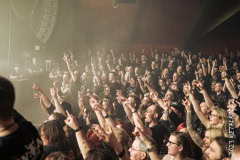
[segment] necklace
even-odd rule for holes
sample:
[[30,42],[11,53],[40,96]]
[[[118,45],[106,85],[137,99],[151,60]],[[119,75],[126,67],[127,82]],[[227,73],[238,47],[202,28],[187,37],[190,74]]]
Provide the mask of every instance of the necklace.
[[14,122],[5,128],[1,130],[0,131],[1,132],[5,131],[10,128],[16,123]]

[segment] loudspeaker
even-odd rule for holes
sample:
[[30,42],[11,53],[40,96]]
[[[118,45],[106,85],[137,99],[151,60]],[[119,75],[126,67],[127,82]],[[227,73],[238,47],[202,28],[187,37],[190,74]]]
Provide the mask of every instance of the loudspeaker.
[[42,14],[40,22],[40,24],[37,29],[35,33],[35,36],[43,43],[47,43],[54,29],[56,21],[58,8],[59,0],[44,0]]

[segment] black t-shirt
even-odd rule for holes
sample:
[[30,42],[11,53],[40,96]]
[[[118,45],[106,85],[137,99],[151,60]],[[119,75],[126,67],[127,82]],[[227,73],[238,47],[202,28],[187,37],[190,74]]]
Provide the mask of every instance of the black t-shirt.
[[[66,102],[62,102],[61,107],[62,105],[63,110],[66,111],[67,110],[71,115],[72,111],[72,108],[70,104]],[[52,103],[51,106],[48,108],[47,109],[48,113],[51,114],[54,112],[55,108],[55,107]]]
[[23,160],[27,159],[36,160],[43,158],[42,157],[43,146],[42,141],[36,128],[31,123],[27,121],[18,113],[14,110],[13,114],[15,122],[18,124],[19,128],[14,132],[6,136],[2,137],[0,137],[0,158],[6,160],[6,159],[13,160],[17,160],[15,159]]
[[168,138],[169,137],[169,133],[168,129],[166,129],[163,125],[159,123],[159,124],[156,125],[150,128],[152,132],[152,137],[156,142],[158,146],[158,152],[161,153],[166,152],[167,149],[165,144],[164,143]]

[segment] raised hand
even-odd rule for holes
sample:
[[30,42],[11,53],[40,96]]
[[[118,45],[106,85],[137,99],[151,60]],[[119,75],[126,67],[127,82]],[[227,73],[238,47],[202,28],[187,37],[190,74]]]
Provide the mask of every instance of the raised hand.
[[35,83],[33,83],[33,89],[36,90],[40,90],[39,86]]
[[98,125],[93,125],[93,129],[92,127],[94,133],[99,137],[99,139],[104,141],[105,143],[110,144],[111,144],[112,141],[111,140],[115,137],[112,137],[116,135],[113,134],[113,131],[111,127],[109,125],[105,124],[105,130]]
[[188,82],[184,84],[184,87],[189,95],[190,94],[192,93],[192,89],[190,84],[189,81]]
[[98,111],[102,111],[103,108],[102,107],[97,99],[92,96],[91,97],[89,101],[90,105],[94,111],[95,110]]
[[37,99],[41,97],[40,96],[38,93],[34,93],[33,96],[36,100]]
[[57,91],[55,87],[51,88],[50,87],[50,92],[52,97],[55,98],[57,98]]
[[138,136],[139,138],[147,147],[151,146],[155,145],[153,144],[152,143],[144,133],[145,132],[141,131],[141,128],[140,130],[137,126],[135,129],[136,134],[137,138]]
[[152,91],[150,93],[150,98],[154,101],[152,102],[157,102],[159,98],[157,93]]
[[64,120],[66,124],[67,125],[74,130],[78,129],[79,127],[79,125],[77,119],[71,114],[66,110],[67,115],[67,119],[65,120]]
[[186,97],[184,99],[186,100],[182,100],[182,103],[185,107],[186,111],[191,111],[191,104],[190,100]]
[[201,81],[196,80],[195,83],[197,87],[201,90],[204,89],[203,85]]

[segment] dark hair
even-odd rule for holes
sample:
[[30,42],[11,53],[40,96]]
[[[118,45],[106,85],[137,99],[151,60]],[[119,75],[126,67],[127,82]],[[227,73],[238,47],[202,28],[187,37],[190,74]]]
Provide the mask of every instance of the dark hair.
[[214,141],[216,141],[216,142],[219,146],[221,149],[221,159],[226,158],[228,158],[226,157],[230,158],[229,151],[229,138],[223,137],[216,137]]
[[103,150],[99,149],[93,149],[88,152],[86,157],[85,160],[110,160],[114,159],[110,156],[110,154]]
[[56,122],[57,120],[58,122],[62,128],[63,127],[66,125],[64,121],[67,117],[61,113],[55,112],[54,111],[52,115],[55,117]]
[[158,120],[162,117],[163,111],[163,109],[158,105],[156,105],[155,112],[154,113],[158,114],[157,120],[158,118]]
[[70,158],[68,158],[68,157],[65,153],[61,152],[54,152],[50,154],[46,157],[46,160],[70,160]]
[[1,76],[0,77],[0,100],[1,104],[0,111],[0,120],[6,120],[12,117],[13,108],[15,99],[15,93],[14,88],[11,82],[5,78]]
[[193,157],[192,152],[193,154],[192,150],[192,146],[189,135],[185,133],[179,132],[172,132],[171,135],[176,137],[177,139],[177,141],[178,145],[182,145],[183,146],[183,150],[182,150],[181,154],[183,158],[191,158]]
[[39,128],[39,130],[40,134],[44,134],[44,135],[48,142],[48,146],[51,146],[57,144],[63,145],[67,145],[67,141],[65,133],[62,127],[59,123],[59,122],[55,120],[50,120],[52,121],[48,121],[42,124]]

